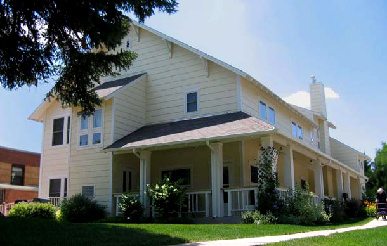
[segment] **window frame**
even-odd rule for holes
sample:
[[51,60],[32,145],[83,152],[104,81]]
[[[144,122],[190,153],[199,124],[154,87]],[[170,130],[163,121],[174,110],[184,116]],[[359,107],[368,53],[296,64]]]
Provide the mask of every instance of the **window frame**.
[[[256,182],[252,182],[252,170],[251,169],[253,168],[257,168],[257,173],[258,171],[258,167],[259,166],[255,165],[250,164],[250,172],[249,171],[250,175],[250,184],[258,184],[258,182],[254,183]],[[258,176],[258,173],[257,174]]]
[[[48,195],[49,197],[50,184],[50,180],[56,179],[60,179],[60,198],[64,198],[65,192],[67,188],[67,196],[68,198],[69,190],[69,180],[67,176],[63,175],[55,175],[53,176],[48,176],[47,179]],[[66,178],[67,180],[67,186],[66,183]],[[66,184],[66,188],[65,186]]]
[[[270,106],[268,108],[268,122],[273,125],[275,126],[276,124],[276,112],[274,108]],[[270,114],[271,110],[274,114],[273,113],[274,117],[274,122],[271,122],[270,118]]]
[[[25,184],[25,167],[24,165],[16,164],[12,164],[11,168],[11,172],[10,183],[11,185],[24,186]],[[22,178],[21,178],[22,180],[21,184],[16,184],[12,183],[12,177],[13,169],[14,167],[18,167],[22,169]]]
[[[292,121],[291,124],[291,133],[292,137],[298,138],[298,130],[297,123],[294,121]],[[295,129],[295,135],[294,133],[293,129],[294,130]],[[295,128],[293,128],[294,126]]]
[[[260,99],[259,106],[259,118],[262,120],[267,121],[268,119],[267,109],[268,107],[266,103],[261,100]],[[262,112],[264,112],[265,116],[265,118],[262,118]],[[262,108],[264,105],[265,110],[262,110]]]
[[303,132],[303,127],[300,125],[298,125],[297,128],[297,135],[298,139],[303,140],[304,139],[303,134],[304,130]]
[[184,169],[189,169],[190,171],[190,180],[189,184],[181,185],[181,187],[184,187],[191,188],[193,184],[193,168],[188,166],[179,166],[177,167],[166,167],[161,169],[160,172],[160,180],[164,179],[163,178],[163,172],[165,172],[170,171],[168,172]]
[[[104,134],[103,136],[104,130],[104,107],[100,107],[95,109],[95,111],[100,110],[101,110],[101,126],[99,127],[94,127],[94,114],[89,116],[88,119],[88,128],[86,129],[81,129],[81,125],[82,115],[78,117],[78,121],[77,148],[79,149],[96,148],[101,147],[103,146],[103,142]],[[97,133],[101,134],[101,142],[97,144],[93,144],[93,135]],[[88,141],[87,145],[80,145],[81,142],[80,139],[82,135],[87,135],[87,141]]]
[[[69,116],[70,118],[70,126],[69,139],[71,139],[71,125],[72,117],[70,113],[64,113],[62,114],[58,114],[51,117],[51,132],[50,130],[51,138],[51,142],[49,146],[51,148],[59,148],[64,147],[69,145],[70,141],[67,144],[67,120]],[[60,145],[53,145],[54,131],[53,133],[54,121],[56,119],[61,119],[59,118],[64,118],[63,129],[63,143]]]
[[[188,115],[192,114],[196,114],[199,113],[200,109],[200,88],[190,88],[192,89],[185,90],[184,93],[184,113]],[[196,93],[197,95],[196,102],[197,106],[197,110],[192,112],[188,112],[188,94],[190,94],[191,93]]]
[[90,186],[88,187],[93,187],[93,197],[90,198],[91,197],[87,197],[89,198],[93,200],[93,198],[94,200],[96,196],[95,191],[96,191],[95,186],[94,184],[84,184],[82,185],[81,186],[81,194],[83,197],[83,187]]

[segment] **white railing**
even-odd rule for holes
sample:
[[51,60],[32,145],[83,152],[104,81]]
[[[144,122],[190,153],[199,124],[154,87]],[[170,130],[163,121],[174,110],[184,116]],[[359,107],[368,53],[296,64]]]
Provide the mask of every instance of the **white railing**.
[[65,198],[61,197],[50,197],[47,199],[51,201],[49,202],[56,207],[59,208],[61,203]]
[[276,190],[277,190],[279,194],[279,198],[283,200],[284,200],[287,195],[288,191],[288,189],[286,188],[276,188]]
[[[257,199],[258,189],[257,187],[236,187],[234,188],[224,188],[224,190],[227,194],[228,196],[227,211],[227,216],[232,216],[234,211],[235,212],[240,212],[250,210],[254,210],[255,207],[257,203]],[[251,192],[253,192],[253,198],[254,196],[253,200],[250,195]]]
[[188,198],[188,213],[205,213],[205,216],[208,217],[210,216],[210,203],[211,197],[210,199],[211,194],[211,190],[200,190],[196,191],[189,191],[185,192]]
[[[120,193],[113,193],[113,198],[115,201],[115,216],[119,216],[122,212],[121,210],[120,212],[119,204],[122,197],[122,194]],[[129,193],[134,196],[138,196],[139,198],[139,192],[131,192],[133,193]]]

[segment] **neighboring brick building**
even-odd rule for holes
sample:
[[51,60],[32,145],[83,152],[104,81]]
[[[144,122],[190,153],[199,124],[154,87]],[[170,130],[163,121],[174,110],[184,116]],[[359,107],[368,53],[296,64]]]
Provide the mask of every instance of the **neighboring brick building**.
[[26,151],[13,149],[0,146],[0,203],[6,202],[7,203],[12,203],[19,199],[30,199],[38,197],[39,175],[40,159],[40,154]]

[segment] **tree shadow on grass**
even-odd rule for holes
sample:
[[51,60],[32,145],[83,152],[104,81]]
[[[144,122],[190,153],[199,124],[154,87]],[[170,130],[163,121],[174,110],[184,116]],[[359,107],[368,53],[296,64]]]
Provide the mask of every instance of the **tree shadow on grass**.
[[86,245],[105,245],[124,245],[128,246],[135,245],[173,245],[187,243],[188,239],[179,238],[161,234],[152,233],[143,229],[129,227],[124,225],[106,224],[81,224],[59,223],[53,221],[36,219],[24,219],[6,218],[0,220],[0,245],[16,245],[20,246],[25,245],[64,245],[68,246],[79,245],[85,246]]

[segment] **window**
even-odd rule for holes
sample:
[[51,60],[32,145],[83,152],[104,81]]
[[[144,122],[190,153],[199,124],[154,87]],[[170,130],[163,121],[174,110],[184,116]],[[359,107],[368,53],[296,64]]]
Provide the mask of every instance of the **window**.
[[70,128],[71,124],[70,120],[70,116],[68,117],[67,118],[67,135],[66,136],[67,140],[67,144],[69,144],[70,138]]
[[300,126],[298,126],[298,138],[302,140],[303,138],[303,128]]
[[131,42],[129,39],[126,43],[126,46],[127,50],[131,49],[132,45],[131,46]]
[[101,142],[101,133],[93,133],[93,145],[100,144]]
[[275,110],[273,108],[269,107],[269,123],[273,125],[275,125],[276,118],[275,115]]
[[251,166],[251,183],[258,183],[258,167],[256,166]]
[[61,179],[50,179],[49,182],[49,197],[61,197]]
[[62,117],[63,118],[58,118],[53,120],[53,129],[52,146],[64,145],[63,144],[63,132],[64,122],[64,118]]
[[102,109],[96,109],[93,114],[93,115],[89,117],[87,116],[81,116],[80,119],[79,145],[79,146],[83,147],[96,145],[100,145],[102,144],[102,140],[103,118],[103,113]]
[[292,135],[293,137],[297,137],[297,127],[296,123],[292,122]]
[[188,94],[187,92],[186,99],[187,104],[186,107],[186,112],[189,113],[198,111],[198,92],[189,92]]
[[229,168],[226,166],[224,166],[223,169],[223,186],[224,188],[228,188],[230,186],[229,177]]
[[82,186],[82,195],[86,197],[91,199],[94,198],[94,186],[92,185],[88,185],[90,186]]
[[190,169],[188,168],[184,169],[178,169],[172,170],[162,171],[162,177],[163,179],[169,177],[171,181],[175,182],[181,179],[182,179],[182,185],[190,185],[191,183]]
[[260,114],[260,118],[264,120],[267,120],[266,105],[266,104],[261,101],[260,102],[260,108],[259,106]]
[[310,132],[310,137],[311,145],[314,146],[314,135],[313,128]]
[[67,197],[67,186],[68,186],[67,182],[67,178],[65,178],[64,181],[64,197],[68,198]]
[[89,119],[89,117],[87,116],[81,116],[81,128],[79,129],[84,130],[88,129]]
[[102,111],[100,108],[99,110],[95,110],[93,117],[93,128],[103,127],[102,126]]
[[16,165],[12,165],[11,174],[11,184],[14,185],[18,185],[23,186],[24,184],[24,166]]
[[83,146],[87,146],[88,144],[88,135],[87,134],[85,135],[81,135],[80,138],[80,144],[78,145]]
[[123,178],[122,183],[123,187],[122,185],[122,193],[127,192],[132,190],[132,171],[128,170],[125,170],[121,173],[123,174],[122,178]]
[[301,188],[305,190],[307,188],[307,184],[306,180],[302,179],[301,180]]

